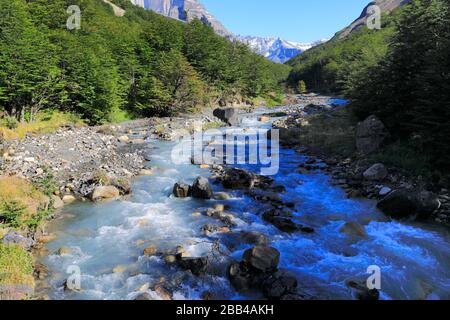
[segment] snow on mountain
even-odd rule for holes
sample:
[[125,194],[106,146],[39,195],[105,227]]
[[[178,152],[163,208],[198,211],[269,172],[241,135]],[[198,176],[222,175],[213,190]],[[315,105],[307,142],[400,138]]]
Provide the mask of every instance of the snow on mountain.
[[300,43],[296,42],[288,41],[278,38],[268,38],[249,36],[237,36],[236,39],[246,44],[255,52],[264,56],[270,60],[279,63],[284,63],[289,60],[314,46],[327,40],[323,40],[313,43]]

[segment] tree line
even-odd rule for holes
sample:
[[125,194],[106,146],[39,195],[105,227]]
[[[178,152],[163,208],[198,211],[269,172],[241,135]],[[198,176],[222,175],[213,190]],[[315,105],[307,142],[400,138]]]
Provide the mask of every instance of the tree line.
[[288,62],[293,68],[288,80],[292,87],[298,87],[300,81],[304,81],[308,89],[327,93],[344,95],[352,101],[350,108],[360,121],[373,113],[383,121],[393,136],[393,140],[421,155],[427,157],[430,169],[450,173],[450,12],[448,0],[414,0],[410,3],[402,6],[391,13],[382,16],[382,30],[370,30],[364,27],[342,40],[336,37],[326,44],[319,46]]
[[[133,6],[129,0],[110,1],[126,10],[125,16],[116,18],[110,5],[100,0],[34,0],[36,1],[12,0],[0,2],[0,107],[3,113],[23,121],[33,121],[41,110],[58,110],[79,114],[91,125],[123,118],[149,116],[166,116],[184,112],[194,112],[207,105],[223,104],[233,96],[249,102],[256,98],[282,92],[282,82],[287,78],[289,67],[272,63],[250,51],[247,46],[216,35],[210,27],[197,20],[188,24]],[[81,28],[77,30],[68,30],[65,25],[69,15],[66,11],[72,4],[81,8]]]

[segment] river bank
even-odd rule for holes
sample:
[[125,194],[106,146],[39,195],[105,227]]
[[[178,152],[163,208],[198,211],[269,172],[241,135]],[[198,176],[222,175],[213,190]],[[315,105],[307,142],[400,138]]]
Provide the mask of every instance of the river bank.
[[[170,154],[175,144],[169,140],[179,126],[170,121],[154,124],[149,131],[147,121],[122,124],[114,138],[118,146],[142,146],[136,151],[141,159],[133,172],[151,169],[153,174],[130,178],[130,195],[117,201],[99,202],[81,201],[69,203],[46,227],[44,236],[35,249],[37,293],[40,298],[63,299],[241,299],[249,298],[292,299],[422,299],[433,297],[446,298],[445,281],[446,236],[444,231],[419,223],[399,223],[391,220],[376,209],[376,202],[359,198],[348,199],[345,186],[336,184],[329,176],[336,164],[326,162],[299,147],[280,149],[280,172],[274,177],[260,177],[258,166],[230,166],[195,164],[173,164]],[[243,114],[233,128],[244,135],[247,128],[270,128],[272,121],[290,113],[296,106]],[[384,279],[391,283],[381,292],[369,292],[362,285],[367,267],[375,263],[385,270],[390,270]],[[75,265],[81,269],[82,290],[73,290],[68,287],[68,268]],[[422,262],[412,263],[409,258],[424,255],[424,251],[433,257],[436,276],[430,279]],[[407,293],[399,290],[403,278],[398,276],[405,264],[412,265],[407,272]],[[326,109],[333,108],[328,97],[309,97],[308,103],[322,101]],[[195,198],[190,197],[189,190],[200,187]],[[390,251],[388,243],[393,241],[399,244]],[[233,123],[236,118],[234,113],[225,120]],[[108,128],[96,128],[104,136]],[[204,118],[207,123],[215,123],[215,118]],[[189,125],[183,119],[180,123],[183,128]],[[211,184],[198,178],[205,177]]]
[[[384,198],[389,200],[387,211],[399,211],[396,218],[412,219],[418,218],[433,221],[450,227],[450,198],[447,184],[443,178],[435,174],[431,179],[409,171],[394,164],[390,164],[380,150],[388,144],[389,133],[381,122],[374,117],[369,117],[365,122],[355,123],[345,106],[341,104],[342,100],[333,106],[323,102],[323,98],[312,95],[300,95],[297,99],[297,104],[288,108],[287,117],[275,122],[274,127],[281,131],[281,143],[291,147],[301,154],[309,156],[310,161],[300,169],[307,171],[321,169],[333,177],[333,182],[345,190],[349,198],[358,198],[362,197],[381,202]],[[399,154],[395,158],[405,158],[405,162],[413,163],[415,159],[408,159],[409,154]],[[326,166],[317,166],[317,160]]]

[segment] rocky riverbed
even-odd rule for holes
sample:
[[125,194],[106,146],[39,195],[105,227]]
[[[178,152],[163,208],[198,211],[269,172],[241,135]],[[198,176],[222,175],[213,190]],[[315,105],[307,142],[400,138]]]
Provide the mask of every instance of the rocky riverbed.
[[363,197],[379,201],[381,209],[388,212],[395,212],[394,216],[398,218],[415,219],[431,219],[439,223],[450,226],[450,202],[449,191],[443,181],[432,184],[423,180],[420,176],[415,177],[398,168],[375,162],[369,156],[378,151],[389,137],[389,133],[382,122],[374,116],[369,117],[355,128],[355,138],[356,152],[350,157],[331,155],[317,148],[309,148],[302,140],[291,138],[308,126],[311,118],[318,115],[332,118],[337,111],[345,107],[340,99],[335,104],[325,97],[312,95],[297,96],[297,103],[286,109],[287,117],[275,122],[273,126],[281,131],[281,142],[294,148],[298,152],[309,157],[308,163],[302,165],[300,169],[304,171],[324,170],[332,176],[335,184],[341,187],[346,191],[349,198],[358,198]]
[[[446,231],[418,222],[398,222],[376,210],[376,202],[364,199],[382,200],[395,194],[397,186],[407,187],[408,180],[398,180],[399,185],[390,183],[393,169],[367,163],[359,163],[360,178],[355,179],[355,160],[318,156],[299,145],[280,149],[281,171],[271,178],[258,175],[258,166],[209,165],[192,162],[173,164],[171,154],[178,129],[192,128],[200,123],[213,123],[218,120],[211,116],[198,118],[150,119],[94,128],[68,128],[46,136],[29,138],[7,145],[13,151],[1,162],[9,170],[33,180],[50,170],[61,186],[54,196],[62,200],[69,195],[70,202],[48,226],[35,247],[38,260],[34,273],[38,280],[37,293],[41,298],[62,299],[243,299],[247,298],[286,299],[420,299],[449,297],[446,288],[448,253]],[[311,95],[293,106],[242,115],[236,110],[223,110],[215,115],[240,132],[237,126],[269,128],[273,118],[289,117],[276,122],[276,126],[308,116],[310,109],[326,112],[335,108],[341,101]],[[417,192],[413,197],[399,195],[408,210],[434,210],[435,197]],[[367,266],[378,264],[385,273],[386,286],[381,290],[368,290],[364,283]],[[73,266],[80,267],[82,288],[78,289],[71,286],[67,273]],[[71,200],[86,199],[100,200],[132,192],[128,196],[114,201],[93,203]],[[104,169],[98,180],[82,178],[99,168]],[[66,157],[72,160],[65,171],[52,170],[65,163]],[[13,166],[11,158],[16,156],[23,166]],[[431,277],[428,273],[428,267],[436,271]],[[52,149],[42,154],[46,144]],[[63,154],[64,145],[71,151]],[[38,170],[45,161],[47,168]]]

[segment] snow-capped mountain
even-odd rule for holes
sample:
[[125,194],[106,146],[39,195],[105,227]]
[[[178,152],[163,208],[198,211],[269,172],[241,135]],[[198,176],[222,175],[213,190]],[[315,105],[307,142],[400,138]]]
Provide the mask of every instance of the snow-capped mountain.
[[196,18],[209,25],[220,35],[225,36],[230,36],[232,35],[213,15],[209,13],[203,5],[196,0],[131,0],[132,3],[136,5],[156,12],[166,16],[188,22]]
[[203,5],[196,0],[130,0],[133,4],[172,18],[188,22],[196,18],[200,19],[204,23],[210,25],[219,35],[240,41],[248,45],[255,52],[262,55],[275,62],[284,63],[294,57],[309,49],[318,43],[311,44],[307,43],[306,44],[288,41],[278,38],[267,38],[248,36],[235,36],[224,27],[221,22],[216,19],[213,15],[209,13]]
[[313,43],[300,43],[296,42],[288,41],[278,38],[268,38],[249,36],[237,36],[236,39],[246,44],[255,52],[264,56],[270,60],[279,63],[284,63],[289,60],[314,46],[319,44],[327,40],[324,40]]

